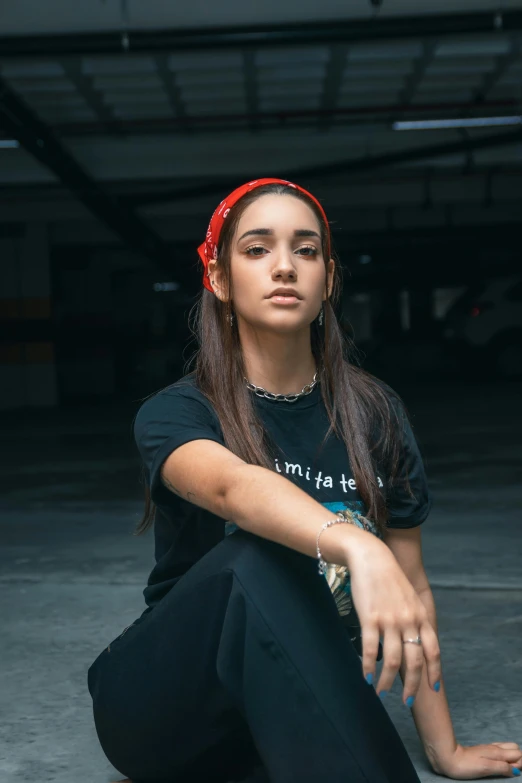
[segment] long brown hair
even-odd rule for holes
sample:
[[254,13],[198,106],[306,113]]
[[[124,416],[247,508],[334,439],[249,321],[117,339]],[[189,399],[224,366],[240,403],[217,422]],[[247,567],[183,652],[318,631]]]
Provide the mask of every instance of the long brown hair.
[[[366,516],[374,521],[381,532],[387,527],[386,490],[396,482],[400,450],[397,408],[392,402],[393,397],[408,416],[398,396],[385,384],[356,364],[357,354],[353,342],[342,330],[335,313],[342,289],[341,266],[336,262],[331,296],[324,303],[324,325],[320,327],[316,318],[311,325],[311,347],[317,366],[321,392],[330,423],[322,445],[333,431],[345,443],[352,471],[360,496],[366,507]],[[265,194],[289,195],[305,202],[315,214],[321,228],[321,241],[325,267],[328,262],[328,228],[315,204],[304,194],[293,188],[279,184],[269,184],[248,192],[233,206],[222,229],[218,246],[218,262],[222,272],[222,282],[228,301],[224,302],[205,288],[194,308],[194,324],[189,325],[200,346],[189,362],[195,361],[194,375],[198,388],[212,405],[219,419],[226,447],[244,461],[276,471],[267,435],[254,407],[251,394],[244,381],[245,371],[236,318],[230,327],[233,293],[230,266],[232,245],[240,218],[248,206]],[[151,500],[149,489],[145,483],[145,513],[134,534],[141,535],[153,524],[155,507]],[[386,479],[383,488],[379,487],[375,471],[385,469]]]

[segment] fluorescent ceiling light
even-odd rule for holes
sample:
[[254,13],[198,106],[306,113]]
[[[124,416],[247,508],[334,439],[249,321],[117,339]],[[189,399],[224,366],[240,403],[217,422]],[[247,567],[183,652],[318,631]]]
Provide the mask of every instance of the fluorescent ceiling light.
[[434,129],[457,128],[477,127],[518,125],[522,123],[522,116],[507,116],[505,117],[494,117],[472,118],[425,120],[411,121],[399,121],[393,123],[393,130],[417,130]]
[[19,143],[17,140],[11,139],[0,139],[0,149],[4,149],[15,148],[19,147]]

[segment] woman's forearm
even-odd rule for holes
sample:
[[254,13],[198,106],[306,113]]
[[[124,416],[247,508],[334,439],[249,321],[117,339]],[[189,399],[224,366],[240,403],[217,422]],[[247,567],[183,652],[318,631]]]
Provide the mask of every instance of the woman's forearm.
[[[445,693],[444,682],[441,677],[441,687],[439,693],[432,691],[427,678],[426,663],[424,663],[421,683],[412,709],[413,719],[427,756],[436,771],[437,760],[450,755],[454,752],[457,744],[450,715],[448,703]],[[428,613],[429,620],[437,634],[438,634],[435,603],[431,589],[427,588],[418,593]],[[400,671],[402,680],[404,680],[404,661]]]
[[[323,523],[335,519],[335,514],[329,511],[320,503],[284,476],[260,466],[247,464],[236,469],[235,480],[231,482],[223,504],[223,515],[241,528],[264,538],[274,541],[312,557],[316,557],[316,538]],[[360,551],[360,545],[366,541],[376,542],[377,547],[381,543],[372,533],[350,524],[339,524],[326,529],[320,539],[321,553],[327,562],[349,566],[350,558]]]

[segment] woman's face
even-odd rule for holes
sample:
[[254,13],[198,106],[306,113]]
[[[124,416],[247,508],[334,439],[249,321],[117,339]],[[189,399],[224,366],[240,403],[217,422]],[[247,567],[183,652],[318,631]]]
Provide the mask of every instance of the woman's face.
[[[321,243],[320,226],[314,213],[306,203],[292,196],[271,194],[260,197],[245,210],[239,221],[232,244],[231,261],[232,294],[234,309],[239,316],[256,328],[270,328],[279,331],[294,331],[309,325],[318,316],[322,302],[326,297],[326,272]],[[287,299],[282,302],[270,296],[276,288],[294,288],[300,298],[291,301]],[[334,261],[329,259],[328,276],[329,294],[333,279]]]

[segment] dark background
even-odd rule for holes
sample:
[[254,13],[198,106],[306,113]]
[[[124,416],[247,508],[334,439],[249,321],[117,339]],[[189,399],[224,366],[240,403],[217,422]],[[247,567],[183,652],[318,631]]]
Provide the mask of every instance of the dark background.
[[[411,0],[236,3],[99,0],[89,3],[22,0],[0,7],[0,419],[1,435],[0,562],[2,635],[1,722],[7,752],[0,751],[0,778],[6,782],[117,779],[96,742],[86,686],[86,668],[102,648],[144,610],[141,593],[153,562],[153,536],[131,537],[143,507],[139,460],[132,437],[132,420],[142,398],[180,377],[196,346],[188,330],[188,316],[201,291],[201,267],[196,253],[215,205],[236,186],[258,176],[288,177],[313,192],[323,202],[343,269],[344,289],[338,315],[358,349],[360,362],[404,395],[425,460],[435,506],[423,529],[423,557],[437,603],[446,686],[459,742],[522,741],[520,641],[522,637],[522,474],[520,457],[522,382],[522,0]],[[398,677],[386,704],[425,783],[435,780],[402,703]],[[453,121],[454,128],[396,130],[395,122]]]

